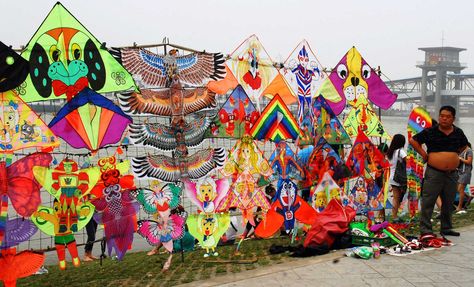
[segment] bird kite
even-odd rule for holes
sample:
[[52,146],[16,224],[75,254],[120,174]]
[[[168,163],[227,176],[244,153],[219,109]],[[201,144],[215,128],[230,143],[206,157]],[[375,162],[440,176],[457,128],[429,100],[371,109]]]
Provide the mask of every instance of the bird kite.
[[8,287],[15,287],[18,279],[22,278],[27,277],[36,273],[41,266],[43,266],[45,259],[45,255],[46,254],[32,251],[23,251],[19,253],[16,253],[16,248],[9,248],[11,249],[2,250],[0,258],[0,281],[3,281],[3,286]]

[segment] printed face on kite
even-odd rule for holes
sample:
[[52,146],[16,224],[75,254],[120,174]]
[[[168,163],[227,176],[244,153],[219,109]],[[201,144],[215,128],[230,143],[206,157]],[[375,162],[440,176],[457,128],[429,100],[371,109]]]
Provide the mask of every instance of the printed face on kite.
[[203,234],[207,236],[212,235],[217,229],[217,220],[212,216],[214,215],[206,215],[201,221],[201,229]]
[[52,89],[56,97],[65,94],[70,99],[84,88],[89,86],[94,90],[99,90],[104,86],[106,77],[104,63],[98,49],[94,43],[87,35],[80,31],[72,28],[56,28],[46,32],[38,38],[32,49],[30,57],[30,74],[32,82],[38,92],[42,97],[46,98],[50,96]]
[[425,111],[417,108],[411,112],[409,117],[408,124],[409,130],[412,134],[416,134],[422,131],[422,130],[431,126],[431,119],[428,112]]
[[212,185],[210,184],[201,184],[198,189],[199,197],[203,200],[201,201],[208,202],[214,200],[217,195]]
[[330,193],[330,199],[335,199],[340,200],[340,194],[339,190],[340,189],[335,188],[331,189],[329,193]]
[[325,192],[324,191],[315,193],[313,201],[314,201],[314,206],[317,208],[322,208],[326,206],[327,204],[327,196]]
[[291,181],[287,179],[282,183],[281,187],[280,196],[279,200],[283,206],[291,206],[294,202],[296,198],[296,184]]

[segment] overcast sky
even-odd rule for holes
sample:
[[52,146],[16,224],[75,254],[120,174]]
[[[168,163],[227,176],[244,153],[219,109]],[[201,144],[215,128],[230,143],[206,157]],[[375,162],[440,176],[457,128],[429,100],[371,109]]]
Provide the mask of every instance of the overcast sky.
[[[63,0],[63,5],[94,35],[108,46],[119,46],[130,45],[134,42],[141,44],[159,44],[165,36],[170,38],[170,42],[199,50],[230,53],[246,38],[252,34],[256,34],[274,61],[283,61],[302,39],[306,39],[324,67],[333,68],[349,48],[355,45],[371,66],[381,66],[383,73],[393,80],[421,75],[421,70],[414,66],[425,58],[419,47],[441,46],[444,33],[444,46],[467,48],[461,55],[461,62],[467,63],[468,67],[463,73],[474,73],[474,1],[418,0],[325,1],[249,0],[170,0],[166,1],[84,0]],[[26,44],[56,2],[51,0],[20,1],[0,0],[1,15],[0,22],[0,40],[16,48]]]

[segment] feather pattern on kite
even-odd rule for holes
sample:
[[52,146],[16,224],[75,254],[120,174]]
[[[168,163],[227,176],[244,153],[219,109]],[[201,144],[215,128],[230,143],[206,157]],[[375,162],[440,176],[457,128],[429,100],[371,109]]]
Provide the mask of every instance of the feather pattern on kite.
[[[176,86],[176,88],[171,87],[159,90],[142,89],[140,93],[135,92],[118,94],[119,102],[122,108],[127,114],[144,116],[151,115],[167,116],[180,115],[187,115],[204,109],[215,108],[216,106],[216,94],[204,88],[181,88],[181,86]],[[179,106],[175,110],[171,99],[175,101],[174,105]]]
[[6,249],[12,247],[28,240],[37,232],[37,228],[30,220],[23,218],[19,218],[12,219],[7,221],[6,224],[4,240],[0,244],[0,249]]
[[188,85],[199,86],[206,84],[209,79],[216,80],[224,78],[225,74],[224,58],[221,53],[193,53],[182,56],[177,56],[175,49],[167,55],[159,55],[141,48],[123,48],[118,50],[123,65],[145,85],[151,87],[167,87],[168,81],[174,74],[178,75],[181,82]]
[[186,214],[173,214],[166,216],[159,215],[156,220],[138,220],[138,233],[145,238],[150,245],[157,246],[161,244],[170,252],[174,251],[173,250],[172,240],[176,240],[182,238],[184,235],[184,231],[186,219]]
[[181,188],[176,185],[169,183],[163,184],[158,181],[152,181],[151,189],[145,188],[137,189],[131,192],[132,197],[136,198],[137,201],[142,205],[145,212],[149,214],[154,214],[160,211],[164,211],[170,209],[174,209],[178,206],[180,199]]
[[191,179],[198,179],[206,175],[215,168],[220,167],[224,164],[225,156],[225,152],[224,148],[218,148],[214,149],[210,149],[202,150],[190,156],[186,156],[181,158],[174,158],[163,155],[151,155],[132,158],[132,165],[134,173],[141,178],[144,177],[151,177],[168,182],[179,182],[181,178],[188,177]]
[[[137,144],[145,146],[151,146],[163,150],[173,150],[177,148],[178,144],[175,138],[176,130],[177,128],[158,123],[146,123],[142,124],[129,124],[129,136],[134,144]],[[202,116],[189,123],[185,123],[182,132],[184,135],[184,143],[188,146],[197,146],[204,140],[204,136],[212,121],[208,117]]]
[[0,282],[2,280],[5,287],[15,287],[17,279],[27,277],[36,273],[40,267],[44,264],[45,258],[44,253],[40,253],[31,251],[23,251],[19,253],[16,253],[16,248],[10,248],[12,249],[3,250],[1,251],[0,262]]

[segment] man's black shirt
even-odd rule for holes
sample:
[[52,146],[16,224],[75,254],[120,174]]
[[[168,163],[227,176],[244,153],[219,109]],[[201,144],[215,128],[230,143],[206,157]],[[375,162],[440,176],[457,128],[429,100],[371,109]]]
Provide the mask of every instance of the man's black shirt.
[[420,144],[426,144],[427,148],[427,153],[436,152],[454,152],[459,153],[463,147],[464,147],[468,144],[468,140],[461,129],[455,126],[453,131],[448,135],[439,130],[438,125],[429,128],[424,130],[414,136],[412,138]]

